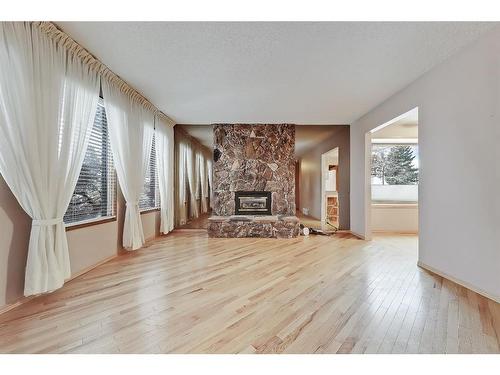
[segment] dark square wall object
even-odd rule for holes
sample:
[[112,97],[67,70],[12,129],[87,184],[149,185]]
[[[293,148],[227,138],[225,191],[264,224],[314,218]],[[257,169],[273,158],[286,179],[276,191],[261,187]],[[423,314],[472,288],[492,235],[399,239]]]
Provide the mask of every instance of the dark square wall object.
[[220,216],[235,215],[235,191],[269,191],[272,195],[272,204],[271,211],[272,215],[295,215],[295,160],[294,156],[295,138],[295,125],[291,124],[214,124],[213,128],[214,134],[214,148],[220,151],[219,161],[214,161],[213,170],[214,214]]
[[271,215],[272,213],[271,209],[272,197],[272,193],[268,191],[235,191],[235,215]]

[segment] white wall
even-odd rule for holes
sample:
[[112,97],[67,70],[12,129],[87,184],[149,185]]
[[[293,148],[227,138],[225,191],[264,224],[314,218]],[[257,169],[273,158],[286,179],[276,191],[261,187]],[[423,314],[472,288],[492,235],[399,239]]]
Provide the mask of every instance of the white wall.
[[419,218],[419,261],[484,293],[498,299],[500,295],[500,201],[498,192],[500,188],[500,121],[499,117],[500,27],[494,30],[426,74],[351,125],[351,229],[357,233],[369,235],[368,222],[365,215],[365,207],[369,202],[369,181],[367,177],[365,159],[369,157],[369,146],[366,132],[415,107],[419,107],[419,151],[420,155]]
[[339,190],[339,211],[340,229],[350,229],[349,195],[350,186],[350,155],[349,136],[350,127],[346,125],[340,125],[335,128],[333,135],[316,146],[301,156],[300,161],[299,192],[300,196],[299,201],[299,212],[304,208],[309,209],[309,215],[319,220],[321,217],[321,194],[322,154],[334,148],[338,147],[339,150],[338,161],[339,166],[337,175]]
[[418,204],[398,204],[394,205],[386,204],[373,204],[371,208],[371,228],[373,232],[387,232],[410,233],[418,233]]
[[158,210],[153,211],[144,213],[141,214],[141,218],[143,226],[144,236],[146,241],[149,241],[160,235],[159,227],[160,219],[160,214]]
[[339,155],[338,157],[339,152],[338,147],[332,150],[331,150],[323,155],[324,162],[323,167],[325,190],[328,191],[336,191],[337,178],[336,174],[337,174],[335,170],[328,170],[329,165],[338,165]]

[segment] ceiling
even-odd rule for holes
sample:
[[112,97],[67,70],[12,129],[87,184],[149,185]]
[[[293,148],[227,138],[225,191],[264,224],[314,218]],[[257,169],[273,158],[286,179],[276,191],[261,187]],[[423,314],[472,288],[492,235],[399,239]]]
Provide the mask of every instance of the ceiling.
[[203,145],[209,148],[209,149],[213,149],[213,130],[212,125],[175,125],[182,127],[190,135],[195,138]]
[[371,138],[374,139],[395,139],[399,138],[410,139],[418,139],[418,124],[405,124],[398,122],[396,122],[375,132],[373,132]]
[[419,109],[415,108],[404,115],[394,120],[389,121],[387,125],[375,131],[371,135],[372,139],[379,139],[402,138],[408,138],[413,139],[418,138],[418,110]]
[[148,98],[161,110],[179,123],[199,124],[216,123],[285,123],[308,124],[349,124],[492,27],[496,23],[457,22],[232,22],[57,22],[59,26],[115,72]]
[[[328,138],[333,136],[340,127],[336,125],[295,125],[295,156],[299,157],[312,148]],[[211,149],[213,148],[213,130],[211,125],[176,125],[181,127],[194,137],[204,145]]]
[[338,165],[339,153],[339,148],[337,147],[323,154],[325,157],[325,162],[327,168],[330,165]]

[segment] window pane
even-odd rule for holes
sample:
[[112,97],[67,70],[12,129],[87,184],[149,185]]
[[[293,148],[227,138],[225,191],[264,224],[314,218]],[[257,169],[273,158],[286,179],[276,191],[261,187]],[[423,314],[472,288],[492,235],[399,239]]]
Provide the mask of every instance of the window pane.
[[372,162],[371,169],[372,201],[378,203],[414,203],[418,201],[418,170],[419,166],[418,153],[418,145],[414,144],[372,144]]
[[64,222],[68,224],[89,220],[101,217],[106,217],[115,215],[115,206],[116,182],[108,133],[106,115],[102,99],[100,98],[88,147],[76,187],[68,208],[64,217]]
[[146,172],[143,191],[139,202],[139,206],[142,211],[159,207],[159,198],[158,177],[158,173],[156,165],[156,158],[155,137],[153,137],[152,147],[149,161]]

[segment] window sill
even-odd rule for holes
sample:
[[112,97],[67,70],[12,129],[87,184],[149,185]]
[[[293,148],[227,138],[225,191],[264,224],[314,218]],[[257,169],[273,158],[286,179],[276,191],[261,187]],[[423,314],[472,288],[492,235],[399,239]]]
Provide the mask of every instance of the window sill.
[[143,214],[152,213],[150,212],[160,211],[160,208],[152,208],[150,209],[146,209],[142,211],[140,211],[141,216]]
[[114,216],[109,216],[107,217],[101,217],[84,221],[67,224],[65,224],[65,227],[66,231],[70,231],[87,227],[106,223],[116,221],[118,217]]

